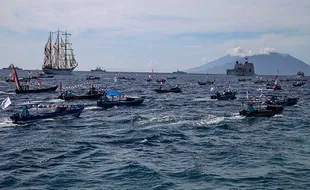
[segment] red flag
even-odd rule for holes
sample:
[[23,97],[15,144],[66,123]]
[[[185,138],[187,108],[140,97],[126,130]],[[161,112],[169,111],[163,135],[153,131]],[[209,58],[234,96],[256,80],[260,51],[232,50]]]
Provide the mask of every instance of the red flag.
[[20,83],[18,78],[17,73],[13,64],[11,64],[12,70],[12,77],[15,85],[18,90],[20,89]]
[[60,91],[62,91],[62,83],[60,81],[59,89],[60,87]]

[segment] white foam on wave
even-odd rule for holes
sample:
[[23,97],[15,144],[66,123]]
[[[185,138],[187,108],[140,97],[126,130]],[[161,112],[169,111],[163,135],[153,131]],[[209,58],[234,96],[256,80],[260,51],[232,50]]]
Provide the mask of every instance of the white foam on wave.
[[281,114],[277,114],[273,117],[285,117]]
[[227,119],[236,120],[240,120],[245,118],[245,116],[242,116],[238,113],[232,113],[233,116],[232,116]]
[[1,122],[0,123],[0,128],[6,127],[17,126],[17,124],[14,124],[10,118],[6,117],[2,118],[0,118]]
[[14,92],[10,92],[0,91],[0,94],[7,94],[12,95],[17,93]]
[[99,108],[96,106],[88,106],[90,107],[85,107],[84,110],[95,110]]
[[148,141],[146,138],[142,140],[141,143],[144,143]]
[[195,98],[194,101],[200,101],[198,102],[203,101],[216,101],[216,99],[212,99],[207,97],[205,98]]
[[212,117],[210,118],[201,120],[196,124],[201,125],[209,125],[218,124],[224,121],[225,119],[225,117]]

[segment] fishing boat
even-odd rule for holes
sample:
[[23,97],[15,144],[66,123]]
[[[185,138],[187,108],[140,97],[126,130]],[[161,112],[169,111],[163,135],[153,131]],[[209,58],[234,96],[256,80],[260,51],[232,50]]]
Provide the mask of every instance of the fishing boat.
[[[53,105],[45,106],[37,104],[26,104],[21,106],[23,110],[19,113],[15,113],[14,115],[10,116],[10,119],[16,124],[22,124],[29,123],[37,121],[44,119],[71,117],[79,117],[82,112],[84,108],[84,105],[73,105],[67,106],[63,105],[59,106]],[[39,113],[39,109],[41,109],[42,108],[53,109],[53,111],[51,112],[46,113],[46,112]],[[31,114],[29,110],[33,109],[31,108],[36,108],[36,113],[32,114]]]
[[102,92],[100,92],[96,91],[94,87],[92,87],[89,91],[89,92],[84,95],[72,95],[72,93],[67,91],[61,93],[59,97],[58,98],[66,101],[71,100],[97,100],[105,94]]
[[178,70],[178,71],[171,73],[174,74],[187,74],[187,72]]
[[168,76],[167,79],[177,79],[177,77],[173,76]]
[[[72,47],[71,48],[71,43],[69,43],[68,36],[72,34],[70,34],[66,32],[62,32],[58,30],[58,31],[54,32],[50,32],[50,34],[47,42],[44,49],[45,54],[42,69],[45,74],[60,75],[68,75],[72,74],[72,72],[78,65],[78,63],[76,62]],[[56,33],[56,39],[54,45],[52,45],[52,38]],[[60,35],[64,35],[64,41],[63,39]]]
[[271,117],[282,112],[283,108],[275,109],[264,107],[262,106],[262,102],[260,101],[246,101],[241,103],[243,104],[241,105],[245,105],[249,106],[245,109],[243,109],[238,113],[242,116],[251,117]]
[[293,83],[292,86],[299,87],[304,85],[307,83],[304,81],[297,81]]
[[54,78],[54,75],[48,75],[44,73],[42,73],[38,71],[37,74],[37,76],[32,76],[31,79],[35,79],[46,78]]
[[52,87],[42,88],[33,89],[29,89],[29,85],[20,85],[20,87],[15,90],[16,94],[34,93],[39,93],[52,92],[56,91],[56,90],[58,87],[58,85]]
[[265,94],[266,101],[264,102],[268,105],[274,105],[291,106],[296,105],[298,103],[299,97],[290,97],[286,95],[281,95],[267,94],[266,96]]
[[182,92],[181,88],[178,87],[178,86],[168,89],[163,89],[161,85],[159,88],[160,89],[154,89],[155,92],[160,93],[181,93]]
[[215,95],[211,95],[211,99],[224,100],[232,100],[236,99],[236,95],[237,93],[236,91],[232,91],[228,90],[229,91],[225,91],[222,93],[216,92],[216,94]]
[[[145,98],[146,97],[136,97],[124,95],[122,92],[114,91],[107,91],[105,96],[104,96],[99,100],[97,102],[97,106],[100,107],[107,109],[116,106],[136,106],[140,105],[144,102]],[[107,97],[109,96],[110,98]]]
[[17,73],[13,64],[12,65],[12,75],[15,86],[16,86],[16,91],[15,89],[16,94],[33,93],[38,93],[47,92],[56,91],[56,90],[58,87],[58,85],[52,87],[42,88],[33,89],[29,89],[29,85],[27,84],[21,85]]
[[99,80],[101,78],[97,76],[88,76],[87,75],[86,80]]
[[300,71],[298,71],[297,76],[302,77],[306,76],[305,75],[304,72]]
[[270,83],[266,84],[266,88],[269,89],[278,90],[282,90],[282,88],[278,82],[278,76],[276,76],[274,82],[274,84]]
[[215,80],[211,81],[203,81],[199,80],[197,83],[200,85],[207,85],[207,84],[211,85],[215,83]]
[[100,67],[97,66],[96,69],[90,71],[93,72],[106,72],[106,70],[104,70]]

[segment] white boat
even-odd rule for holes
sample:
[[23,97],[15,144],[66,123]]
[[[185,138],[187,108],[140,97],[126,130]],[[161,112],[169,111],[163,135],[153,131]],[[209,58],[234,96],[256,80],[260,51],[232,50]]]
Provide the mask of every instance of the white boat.
[[[72,72],[78,65],[78,64],[75,59],[71,45],[68,40],[68,36],[71,35],[66,32],[62,32],[58,30],[58,31],[54,32],[50,32],[50,35],[47,42],[45,46],[45,50],[44,62],[42,68],[43,72],[47,74],[56,75],[67,75],[72,74]],[[56,34],[56,39],[54,45],[52,45],[52,34]],[[63,39],[60,35],[64,35],[64,41]]]

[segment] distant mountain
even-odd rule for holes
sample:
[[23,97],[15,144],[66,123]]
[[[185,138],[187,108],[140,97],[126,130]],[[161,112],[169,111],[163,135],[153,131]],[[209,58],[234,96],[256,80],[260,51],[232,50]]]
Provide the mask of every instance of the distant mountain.
[[[306,75],[310,75],[310,66],[304,62],[288,54],[284,54],[273,52],[266,54],[256,54],[258,55],[247,56],[249,62],[254,64],[255,70],[255,74],[260,75],[275,75],[279,70],[279,75],[296,75],[298,71],[303,71]],[[233,69],[236,61],[240,61],[244,64],[244,57],[238,56],[227,55],[225,56],[198,67],[192,68],[187,70],[188,73],[200,73],[221,74],[226,74],[226,69]]]

